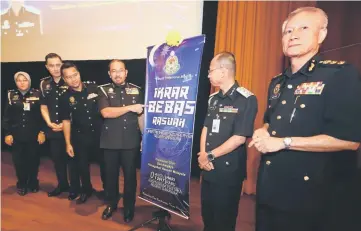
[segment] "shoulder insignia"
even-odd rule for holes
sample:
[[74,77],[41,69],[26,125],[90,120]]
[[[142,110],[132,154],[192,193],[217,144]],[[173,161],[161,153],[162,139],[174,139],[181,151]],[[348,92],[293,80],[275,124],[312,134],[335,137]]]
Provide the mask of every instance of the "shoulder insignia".
[[238,87],[237,90],[237,92],[244,96],[246,98],[247,98],[252,95],[254,95],[252,92],[247,89],[243,87]]
[[284,73],[279,73],[279,74],[273,77],[273,79],[274,79],[282,75]]
[[218,91],[215,92],[209,95],[208,104],[209,107],[211,102],[211,101],[214,96],[220,92]]
[[132,83],[127,83],[135,87],[140,88],[141,88],[141,87]]
[[210,98],[219,93],[219,91],[217,91],[209,95]]
[[98,85],[98,87],[105,87],[109,85],[111,85],[111,83],[106,83],[108,84]]
[[15,90],[8,90],[8,97],[9,105],[12,105],[11,99],[12,101],[11,97],[12,93],[15,93]]
[[40,79],[42,81],[47,80],[51,78],[52,77],[48,76]]
[[347,63],[344,61],[339,61],[327,60],[318,61],[320,62],[318,63],[323,64],[323,66],[332,66],[343,65]]
[[83,83],[88,84],[96,84],[96,82],[94,81],[83,81]]

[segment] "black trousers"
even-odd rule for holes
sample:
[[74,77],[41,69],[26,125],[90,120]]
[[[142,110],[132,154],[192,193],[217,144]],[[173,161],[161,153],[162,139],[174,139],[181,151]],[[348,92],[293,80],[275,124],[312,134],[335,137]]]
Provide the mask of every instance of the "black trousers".
[[321,212],[306,212],[284,211],[280,210],[264,205],[256,204],[256,231],[321,231],[323,220],[323,216]]
[[35,141],[20,141],[14,140],[13,146],[12,157],[15,169],[18,182],[17,183],[17,188],[24,188],[28,187],[32,188],[37,187],[39,183],[37,178],[38,176],[39,165],[40,161],[40,157],[38,152],[39,148],[39,144]]
[[256,231],[339,231],[343,230],[352,231],[357,231],[361,230],[361,221],[360,217],[361,211],[361,182],[355,175],[333,183],[332,187],[325,196],[329,198],[324,206],[317,211],[316,210],[304,212],[288,211],[284,211],[265,205],[256,205]]
[[136,198],[136,188],[137,184],[136,173],[136,159],[139,152],[139,148],[134,149],[116,149],[118,150],[106,149],[104,151],[104,156],[106,172],[106,200],[109,205],[116,207],[118,203],[119,185],[119,168],[121,164],[124,176],[124,189],[123,206],[128,209],[134,209]]
[[202,180],[201,189],[201,210],[204,226],[204,231],[234,231],[236,227],[236,219],[237,221],[239,203],[242,187],[242,185],[227,186],[214,183],[208,181]]
[[65,149],[65,140],[63,139],[53,139],[49,140],[50,144],[50,148],[51,154],[53,160],[59,187],[64,188],[68,188],[69,186],[68,180],[67,171],[68,156]]
[[[69,162],[70,182],[70,191],[76,193],[83,193],[90,194],[92,191],[92,186],[90,176],[89,161],[92,151],[95,147],[90,143],[83,142],[78,139],[74,139],[72,143],[74,151],[74,157],[70,158]],[[81,180],[81,185],[80,183]]]

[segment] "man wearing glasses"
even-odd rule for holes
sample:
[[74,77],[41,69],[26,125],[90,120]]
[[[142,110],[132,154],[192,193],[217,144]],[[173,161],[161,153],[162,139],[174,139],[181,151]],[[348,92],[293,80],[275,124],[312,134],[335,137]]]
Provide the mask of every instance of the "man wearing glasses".
[[137,183],[136,176],[136,157],[140,150],[141,134],[143,130],[143,98],[141,94],[140,87],[126,81],[128,72],[123,61],[119,60],[112,60],[109,65],[109,69],[108,73],[113,82],[99,87],[98,107],[104,119],[104,122],[101,131],[100,148],[104,149],[104,154],[106,177],[106,198],[107,206],[102,215],[103,220],[109,219],[117,208],[119,192],[119,165],[122,165],[124,177],[124,196],[123,200],[124,210],[124,221],[127,223],[133,220],[136,197],[136,187]]
[[236,69],[236,64],[234,55],[228,52],[222,52],[214,57],[211,62],[208,77],[213,87],[219,87],[220,91],[210,95],[208,102],[208,110],[201,136],[200,145],[200,151],[198,155],[199,166],[202,170],[201,198],[202,216],[204,224],[204,231],[234,231],[236,226],[236,221],[238,213],[238,207],[242,186],[242,182],[246,175],[246,148],[245,144],[246,138],[252,136],[255,117],[257,113],[257,99],[252,93],[243,87],[239,87],[238,83],[235,81]]

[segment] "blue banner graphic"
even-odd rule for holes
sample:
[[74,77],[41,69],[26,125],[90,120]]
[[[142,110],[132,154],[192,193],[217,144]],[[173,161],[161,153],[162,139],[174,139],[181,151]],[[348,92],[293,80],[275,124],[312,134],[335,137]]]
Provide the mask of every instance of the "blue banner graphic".
[[190,217],[189,204],[189,189],[193,135],[200,67],[203,49],[205,41],[205,35],[185,39],[178,47],[171,47],[166,44],[157,45],[148,48],[147,57],[147,65],[145,107],[145,130],[143,136],[141,168],[140,198],[187,219]]

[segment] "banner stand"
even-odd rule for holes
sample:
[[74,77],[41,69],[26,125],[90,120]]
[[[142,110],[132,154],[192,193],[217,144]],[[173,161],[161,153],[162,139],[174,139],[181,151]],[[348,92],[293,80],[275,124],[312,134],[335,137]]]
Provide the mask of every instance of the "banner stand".
[[197,98],[200,67],[205,39],[204,34],[182,40],[174,36],[168,36],[167,43],[148,47],[146,75],[145,100],[144,116],[145,120],[142,141],[142,155],[140,181],[140,194],[138,198],[158,207],[159,210],[152,213],[152,218],[134,227],[128,231],[134,231],[154,222],[158,222],[157,231],[172,231],[169,223],[172,213],[186,219],[190,217],[189,197],[190,193],[190,178],[194,123]]
[[157,211],[152,213],[152,218],[136,226],[130,230],[128,231],[134,231],[147,225],[152,223],[154,221],[158,221],[158,224],[157,231],[172,231],[171,227],[169,226],[168,222],[171,218],[171,215],[167,210],[161,209]]

